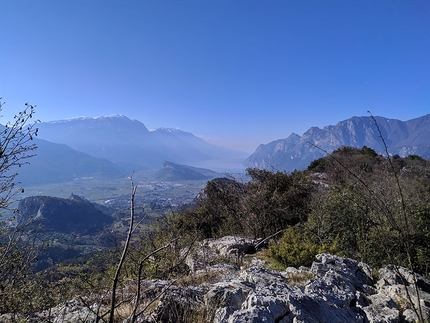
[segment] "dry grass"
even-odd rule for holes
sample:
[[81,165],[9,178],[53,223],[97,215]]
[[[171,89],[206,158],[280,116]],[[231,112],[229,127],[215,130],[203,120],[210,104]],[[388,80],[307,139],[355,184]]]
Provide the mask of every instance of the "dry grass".
[[288,274],[288,284],[292,286],[303,286],[307,284],[314,276],[311,272],[307,271],[299,271],[295,273]]
[[224,271],[218,271],[212,270],[214,271],[207,271],[200,274],[191,274],[182,278],[181,279],[177,281],[176,285],[185,287],[190,286],[196,286],[200,285],[204,283],[213,283],[214,279],[220,275],[224,273]]
[[130,302],[125,302],[127,303],[123,303],[115,309],[115,321],[118,322],[123,322],[123,321],[131,316],[133,312],[133,304]]
[[180,312],[175,315],[175,322],[180,323],[208,323],[213,322],[215,314],[216,308],[212,306],[202,306],[201,308],[197,309],[186,308],[182,308]]

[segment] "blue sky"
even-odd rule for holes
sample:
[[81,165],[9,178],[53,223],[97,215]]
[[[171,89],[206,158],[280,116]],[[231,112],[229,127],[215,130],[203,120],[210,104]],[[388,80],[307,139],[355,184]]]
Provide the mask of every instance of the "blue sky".
[[16,0],[12,1],[0,0],[0,94],[4,102],[2,123],[24,107],[25,101],[37,105],[36,115],[42,122],[78,116],[96,116],[112,114],[122,114],[142,122],[149,128],[170,127],[192,132],[216,144],[251,152],[260,144],[287,137],[293,132],[300,135],[312,126],[323,127],[354,116],[367,115],[368,109],[375,115],[406,120],[430,113],[430,1],[326,0],[275,1],[265,0],[197,0],[193,1],[135,0]]

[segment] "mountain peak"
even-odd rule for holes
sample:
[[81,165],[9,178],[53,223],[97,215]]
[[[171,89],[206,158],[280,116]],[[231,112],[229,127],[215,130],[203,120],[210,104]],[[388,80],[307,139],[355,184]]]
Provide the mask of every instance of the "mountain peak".
[[385,154],[385,149],[380,137],[380,130],[391,155],[397,154],[402,157],[412,154],[425,158],[430,158],[430,143],[429,136],[430,130],[429,115],[421,117],[404,122],[396,119],[390,119],[378,116],[373,117],[365,116],[360,117],[356,116],[322,128],[316,127],[309,128],[301,137],[294,134],[285,139],[279,139],[265,145],[260,145],[257,149],[245,162],[245,166],[264,168],[269,166],[281,170],[291,171],[295,169],[304,169],[314,160],[343,146],[358,148],[365,146],[374,149],[377,153]]
[[157,128],[148,130],[151,132],[160,131],[164,131],[173,133],[180,132],[185,132],[183,131],[178,128],[161,127]]
[[164,160],[170,160],[177,163],[198,166],[206,166],[210,161],[217,162],[221,160],[229,161],[234,160],[239,168],[244,159],[248,156],[228,149],[212,145],[190,133],[176,128],[161,128],[149,131],[141,121],[131,120],[120,113],[96,117],[79,117],[53,122],[42,122],[39,126],[39,137],[52,142],[65,144],[73,149],[95,157],[105,159],[127,170],[158,169]]
[[148,130],[151,132],[155,132],[153,133],[159,132],[163,132],[181,136],[182,135],[186,135],[196,137],[195,135],[190,132],[185,131],[178,128],[171,128],[165,127],[161,127],[159,128]]
[[95,120],[114,119],[121,119],[131,121],[127,116],[120,114],[111,114],[111,115],[92,117],[83,116],[79,116],[63,119],[50,121],[46,123],[66,123],[72,121],[84,121]]
[[124,115],[120,114],[112,114],[108,115],[95,117],[92,119],[118,119],[131,120],[131,119]]

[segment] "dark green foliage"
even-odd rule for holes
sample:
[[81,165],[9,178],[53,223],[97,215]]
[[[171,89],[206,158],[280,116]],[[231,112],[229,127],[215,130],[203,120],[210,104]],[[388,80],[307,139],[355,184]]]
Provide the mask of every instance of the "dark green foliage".
[[186,232],[194,232],[200,239],[217,237],[223,234],[226,226],[226,222],[231,218],[238,218],[245,189],[243,185],[231,179],[223,178],[219,178],[208,182],[204,191],[196,200],[196,206],[187,209],[180,213],[174,215],[171,220],[174,226],[180,230]]
[[[430,198],[430,162],[419,158],[402,158],[395,156],[390,160],[376,154],[364,146],[362,150],[343,148],[329,156],[317,161],[309,167],[309,172],[318,169],[319,165],[325,165],[325,175],[322,181],[326,186],[313,196],[313,205],[306,227],[309,233],[316,235],[321,243],[330,243],[339,236],[338,246],[347,256],[364,261],[376,267],[392,263],[408,267],[428,276],[429,259],[428,240],[428,210]],[[406,254],[411,256],[410,262]]]
[[[198,238],[218,237],[226,235],[241,235],[265,238],[300,223],[300,228],[285,234],[278,246],[275,237],[271,249],[272,256],[282,263],[295,263],[292,259],[307,261],[317,252],[335,249],[346,256],[366,262],[375,267],[393,263],[408,267],[412,266],[415,271],[428,275],[430,250],[427,243],[429,236],[430,162],[417,157],[387,159],[366,146],[361,149],[342,147],[329,156],[314,161],[306,171],[287,173],[248,168],[249,182],[239,183],[232,179],[218,179],[209,182],[197,206],[176,215],[173,220],[179,229],[196,232]],[[411,263],[405,255],[410,254]]]
[[306,224],[307,230],[313,234],[321,243],[332,243],[338,236],[338,243],[342,250],[351,257],[355,258],[360,257],[364,262],[367,246],[365,241],[370,232],[376,225],[375,221],[371,216],[372,209],[371,204],[371,198],[367,195],[355,195],[356,186],[352,185],[346,185],[341,187],[335,187],[326,191],[320,198],[315,198],[308,222]]
[[342,147],[336,150],[328,157],[321,158],[313,162],[309,165],[308,170],[313,173],[325,173],[332,183],[341,184],[347,184],[349,181],[354,180],[354,175],[359,177],[362,176],[367,176],[372,173],[374,169],[380,166],[384,159],[382,156],[377,155],[373,149],[364,146],[362,149],[349,147]]
[[364,147],[361,150],[361,151],[363,155],[367,155],[371,157],[377,157],[378,153],[377,155],[376,151],[366,146],[362,146]]
[[415,270],[427,276],[430,276],[430,243],[429,245],[430,237],[430,204],[429,202],[426,204],[421,204],[416,206],[412,211],[413,217],[412,221],[413,229],[411,236],[412,243],[414,247],[413,258],[416,267]]
[[410,160],[418,160],[422,162],[425,162],[425,159],[417,155],[410,155],[405,159]]
[[201,238],[219,237],[226,235],[242,235],[256,237],[267,237],[289,226],[306,220],[309,209],[309,198],[315,188],[309,176],[302,172],[296,172],[289,174],[282,172],[270,172],[265,170],[249,169],[247,171],[252,180],[244,184],[231,179],[223,178],[208,182],[203,195],[200,199],[197,207],[185,211],[175,216],[178,226],[185,230],[196,230]]
[[330,165],[330,160],[326,158],[320,158],[311,162],[309,166],[308,165],[308,170],[309,170],[313,172],[318,172],[322,173],[325,172]]
[[315,259],[315,256],[320,253],[328,253],[335,254],[340,252],[336,238],[331,244],[322,244],[308,233],[303,226],[289,227],[284,233],[281,239],[276,244],[272,244],[269,249],[269,255],[278,262],[286,267],[291,266],[291,267],[310,266]]
[[253,169],[247,169],[248,173],[252,178],[251,182],[247,184],[247,193],[245,199],[244,211],[248,218],[243,218],[242,223],[249,226],[248,234],[257,237],[266,237],[295,224],[306,221],[310,208],[310,197],[315,187],[311,181],[309,176],[302,172],[294,172],[290,174],[282,172],[270,172],[265,170]]

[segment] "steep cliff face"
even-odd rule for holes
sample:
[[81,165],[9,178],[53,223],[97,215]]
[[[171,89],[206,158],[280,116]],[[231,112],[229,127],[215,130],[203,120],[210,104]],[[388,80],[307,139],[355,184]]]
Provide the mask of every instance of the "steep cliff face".
[[89,234],[101,231],[107,225],[112,223],[112,218],[95,207],[91,202],[77,199],[66,199],[54,197],[42,196],[33,196],[21,200],[18,207],[18,215],[26,219],[31,219],[37,222],[43,222],[43,230],[50,230],[65,233],[72,233]]
[[355,117],[342,121],[335,125],[322,128],[312,127],[301,136],[294,134],[285,139],[280,139],[264,145],[260,145],[257,149],[245,162],[246,167],[271,168],[288,171],[305,169],[312,161],[324,156],[326,152],[330,153],[342,146],[349,146],[359,148],[367,146],[384,155],[384,145],[380,137],[381,134],[388,147],[390,154],[397,154],[402,157],[412,154],[418,155],[424,158],[430,158],[430,114],[404,122],[398,120],[374,117],[381,133],[379,132],[372,117]]

